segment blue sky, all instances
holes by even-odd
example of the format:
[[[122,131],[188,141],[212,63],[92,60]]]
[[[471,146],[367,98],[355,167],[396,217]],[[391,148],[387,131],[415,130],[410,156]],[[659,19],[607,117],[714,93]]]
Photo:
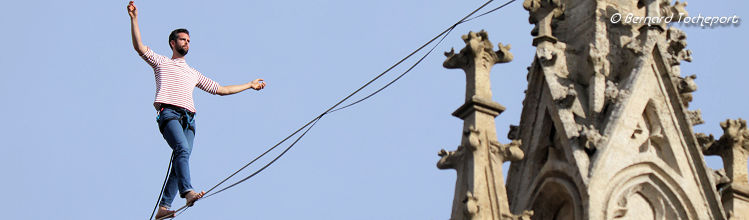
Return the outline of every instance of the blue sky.
[[[0,128],[0,189],[5,190],[5,199],[0,200],[0,219],[148,219],[171,153],[156,127],[153,100],[155,88],[152,69],[133,52],[125,1],[13,1],[4,3],[5,9],[1,16],[3,51],[0,55],[0,96],[3,124]],[[191,31],[191,49],[186,62],[223,85],[243,83],[259,77],[266,79],[268,88],[220,98],[196,89],[197,131],[191,164],[194,187],[207,189],[351,92],[481,4],[480,0],[460,1],[365,1],[314,0],[310,1],[137,1],[143,41],[158,53],[170,56],[167,37],[172,29],[184,27]],[[267,170],[246,183],[198,203],[177,219],[449,219],[456,172],[436,169],[437,153],[441,148],[454,149],[459,142],[462,122],[449,114],[463,103],[464,85],[463,71],[442,69],[443,51],[462,48],[461,34],[486,29],[494,43],[512,44],[515,61],[495,66],[492,73],[494,100],[506,106],[508,110],[496,119],[500,142],[507,142],[505,135],[510,124],[518,124],[526,82],[526,68],[532,61],[533,51],[527,14],[519,0],[500,11],[459,26],[419,67],[381,94],[351,108],[326,116],[291,152]],[[697,74],[699,87],[690,108],[701,109],[706,123],[695,127],[696,131],[722,135],[718,123],[728,118],[749,117],[749,102],[746,97],[749,75],[743,66],[748,49],[746,25],[710,28],[684,27],[694,62],[681,64],[683,75]],[[690,1],[687,9],[691,15],[748,17],[746,0],[721,0],[713,1]],[[380,86],[406,68],[400,68],[371,87]],[[709,167],[722,168],[719,158],[708,157]],[[174,206],[181,206],[184,200],[176,200]],[[497,0],[490,8],[506,2]]]

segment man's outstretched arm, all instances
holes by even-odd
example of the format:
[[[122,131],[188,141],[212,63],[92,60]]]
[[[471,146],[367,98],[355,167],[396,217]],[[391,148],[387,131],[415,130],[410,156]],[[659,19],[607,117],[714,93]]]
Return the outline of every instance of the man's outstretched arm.
[[[215,94],[222,95],[229,95],[241,92],[247,89],[261,90],[262,89],[266,86],[266,83],[262,80],[264,79],[256,79],[251,82],[243,84],[237,85],[223,86],[219,87],[217,93]]]
[[[131,25],[131,30],[132,40],[133,46],[135,50],[139,55],[143,55],[145,53],[146,49],[141,40],[140,30],[139,29],[137,17],[137,9],[133,1],[130,1],[126,8],[130,17]]]

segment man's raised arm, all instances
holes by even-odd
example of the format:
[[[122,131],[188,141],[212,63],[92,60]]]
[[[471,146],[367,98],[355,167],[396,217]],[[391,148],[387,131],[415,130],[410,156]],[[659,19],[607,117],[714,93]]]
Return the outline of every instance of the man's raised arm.
[[[126,8],[130,17],[131,24],[131,28],[132,40],[133,46],[136,52],[140,55],[144,54],[146,50],[146,48],[143,44],[141,40],[140,30],[139,29],[137,17],[137,9],[133,1],[130,1]]]

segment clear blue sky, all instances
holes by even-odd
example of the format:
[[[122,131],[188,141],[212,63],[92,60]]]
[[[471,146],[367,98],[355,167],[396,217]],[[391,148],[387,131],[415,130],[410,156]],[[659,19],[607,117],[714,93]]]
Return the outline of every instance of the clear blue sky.
[[[127,1],[11,1],[3,3],[0,63],[0,93],[2,124],[0,131],[0,189],[5,190],[0,205],[0,219],[147,219],[159,192],[170,153],[157,128],[152,103],[155,89],[152,69],[136,55],[131,46]],[[265,90],[222,97],[196,90],[197,113],[197,136],[191,162],[194,187],[208,188],[220,180],[484,2],[480,0],[360,1],[326,0],[298,1],[137,1],[143,42],[160,54],[169,55],[167,36],[172,29],[184,27],[191,31],[191,49],[186,62],[223,85],[243,83],[261,76],[269,84]],[[508,124],[518,124],[527,68],[532,61],[533,51],[527,14],[519,0],[498,12],[460,26],[418,68],[380,95],[347,110],[326,116],[287,156],[249,182],[205,200],[177,219],[449,219],[456,172],[436,169],[437,153],[441,148],[453,149],[459,144],[462,122],[449,114],[463,103],[464,77],[463,71],[442,69],[443,51],[464,46],[459,35],[486,28],[493,43],[512,44],[515,61],[493,67],[493,98],[508,108],[497,120],[499,139],[505,143]],[[747,25],[711,28],[683,27],[695,61],[681,65],[683,74],[697,74],[699,88],[690,107],[702,109],[706,124],[694,127],[696,131],[722,135],[718,123],[728,118],[749,117],[749,102],[746,95],[749,76],[744,66],[749,49]],[[687,10],[693,15],[749,17],[746,0],[721,0],[713,1],[690,1]],[[710,157],[709,167],[722,167],[718,158]],[[184,200],[176,200],[174,206],[181,206]],[[494,7],[506,1],[496,1]]]

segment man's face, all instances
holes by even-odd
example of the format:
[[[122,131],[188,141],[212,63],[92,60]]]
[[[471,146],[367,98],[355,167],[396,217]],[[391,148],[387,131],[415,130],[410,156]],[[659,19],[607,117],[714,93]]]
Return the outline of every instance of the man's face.
[[[188,34],[184,33],[178,33],[177,35],[177,39],[171,42],[172,46],[175,50],[176,51],[183,56],[184,56],[188,53],[189,49],[190,38]]]

